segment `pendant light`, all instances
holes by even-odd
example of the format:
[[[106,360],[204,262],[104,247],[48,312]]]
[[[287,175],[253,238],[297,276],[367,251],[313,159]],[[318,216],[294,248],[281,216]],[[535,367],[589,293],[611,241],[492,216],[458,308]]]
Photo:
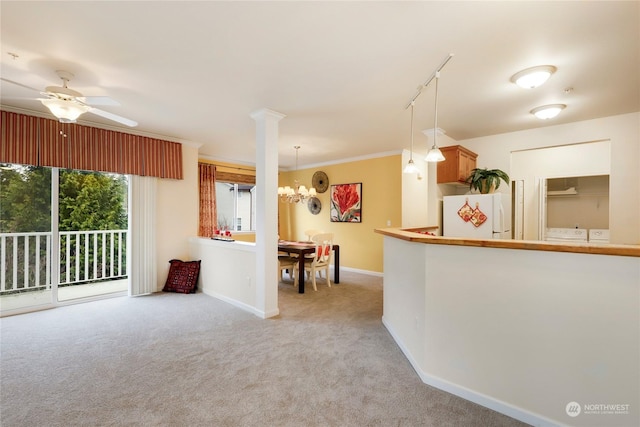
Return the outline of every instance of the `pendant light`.
[[[410,159],[404,169],[402,173],[409,174],[415,174],[419,173],[419,169],[415,164],[413,158],[413,129],[414,109],[415,101],[411,101],[411,112],[410,139],[411,143],[410,148]]]
[[[437,125],[438,81],[440,76],[440,72],[454,55],[451,52],[444,60],[427,81],[418,87],[418,91],[405,108],[412,107],[412,123],[413,121],[413,109],[415,101],[426,87],[430,84],[433,79],[436,79],[435,94],[434,130],[434,143],[432,147],[429,151],[425,159],[428,162],[437,162],[445,160],[444,156],[437,146],[437,136],[438,130]],[[409,162],[409,163],[404,170],[405,173],[411,173],[406,171],[413,163],[412,155]],[[413,137],[413,130],[412,132],[412,139]],[[412,140],[412,146],[413,144],[413,138]],[[413,152],[413,146],[411,151]]]
[[[445,158],[440,150],[437,146],[437,140],[438,128],[437,124],[438,112],[438,83],[440,75],[440,71],[436,71],[435,76],[435,97],[434,120],[434,133],[433,131],[434,142],[432,147],[427,154],[425,160],[428,162],[437,162],[444,161]]]

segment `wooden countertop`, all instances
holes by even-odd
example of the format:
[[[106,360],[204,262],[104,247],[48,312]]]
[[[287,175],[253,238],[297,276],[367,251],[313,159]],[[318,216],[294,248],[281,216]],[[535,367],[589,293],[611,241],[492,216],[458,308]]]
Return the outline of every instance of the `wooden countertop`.
[[[374,232],[387,236],[418,243],[465,246],[485,247],[513,249],[547,251],[610,255],[640,257],[640,245],[625,245],[582,243],[575,243],[569,244],[561,242],[534,241],[518,240],[492,239],[478,239],[435,236],[427,235],[416,231],[428,231],[438,227],[424,227],[409,229],[393,228],[375,229]]]

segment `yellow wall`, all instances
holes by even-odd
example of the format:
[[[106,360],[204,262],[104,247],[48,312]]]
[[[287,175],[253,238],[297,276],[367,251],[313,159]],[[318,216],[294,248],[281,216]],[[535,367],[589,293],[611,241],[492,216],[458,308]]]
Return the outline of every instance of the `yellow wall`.
[[[255,233],[234,233],[236,234],[232,234],[233,239],[238,241],[251,242],[255,242]]]
[[[325,171],[329,180],[329,185],[353,183],[362,183],[362,223],[345,223],[331,222],[329,215],[329,190],[318,195],[323,207],[317,216],[310,213],[306,204],[293,204],[279,203],[279,233],[281,238],[292,240],[305,240],[304,230],[315,229],[335,233],[334,242],[340,246],[340,266],[364,271],[383,272],[383,243],[381,235],[374,233],[374,229],[387,227],[387,221],[391,221],[391,226],[401,226],[401,198],[402,186],[401,181],[402,163],[401,154],[390,156],[287,172],[281,172],[279,176],[279,186],[292,185],[296,177],[302,185],[311,186],[312,176],[318,170]]]

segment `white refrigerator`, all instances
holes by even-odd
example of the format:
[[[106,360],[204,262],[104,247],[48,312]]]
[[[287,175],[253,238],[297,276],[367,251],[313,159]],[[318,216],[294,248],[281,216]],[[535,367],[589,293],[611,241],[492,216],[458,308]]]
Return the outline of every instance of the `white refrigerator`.
[[[511,239],[509,231],[506,227],[505,213],[502,202],[503,193],[495,193],[491,194],[472,194],[452,196],[443,196],[443,236],[450,237],[461,237],[483,239]]]

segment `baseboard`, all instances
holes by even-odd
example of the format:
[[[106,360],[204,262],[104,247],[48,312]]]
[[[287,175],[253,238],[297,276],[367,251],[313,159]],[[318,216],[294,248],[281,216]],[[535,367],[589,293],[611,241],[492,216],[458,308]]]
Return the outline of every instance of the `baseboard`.
[[[264,319],[276,316],[279,314],[279,309],[276,309],[269,312],[265,312],[257,309],[254,307],[242,302],[211,291],[202,290],[202,292],[208,295],[223,301],[243,310],[251,313],[259,317]]]
[[[30,313],[38,311],[47,310],[52,309],[57,307],[53,304],[47,304],[45,305],[35,306],[23,308],[12,309],[4,310],[0,310],[0,318],[4,317],[8,317],[10,316]]]
[[[556,422],[545,417],[515,406],[495,398],[475,391],[422,371],[419,365],[390,325],[388,324],[383,315],[382,322],[418,375],[424,383],[477,404],[533,426],[546,427],[559,427],[563,425]]]
[[[384,273],[366,270],[351,268],[349,267],[345,267],[341,266],[339,271],[346,271],[363,274],[373,276],[379,277],[383,277]],[[334,267],[335,266],[331,266],[332,271]]]

